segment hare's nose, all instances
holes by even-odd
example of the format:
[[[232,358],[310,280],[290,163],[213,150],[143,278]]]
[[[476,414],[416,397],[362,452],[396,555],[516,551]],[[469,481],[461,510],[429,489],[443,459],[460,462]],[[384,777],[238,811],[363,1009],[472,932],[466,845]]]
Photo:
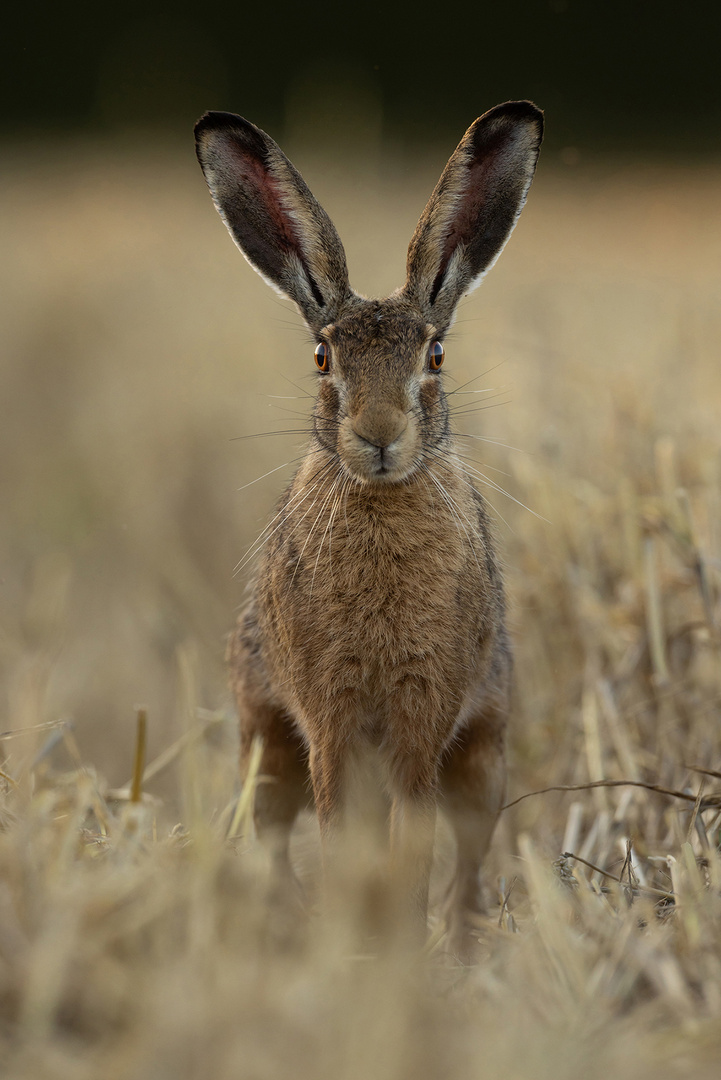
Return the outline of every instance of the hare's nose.
[[[399,410],[385,406],[368,406],[359,413],[352,421],[353,429],[358,436],[370,444],[383,449],[389,446],[401,436],[408,426],[408,418],[406,414]]]

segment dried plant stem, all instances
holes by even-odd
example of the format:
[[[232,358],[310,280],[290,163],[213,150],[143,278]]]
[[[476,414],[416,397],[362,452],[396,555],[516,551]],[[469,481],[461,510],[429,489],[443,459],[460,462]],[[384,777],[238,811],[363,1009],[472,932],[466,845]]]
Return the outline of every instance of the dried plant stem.
[[[583,864],[592,870],[617,883],[629,888],[629,883],[623,881],[622,877],[614,875],[591,862],[571,852],[562,852],[562,858],[572,859]],[[639,884],[634,884],[632,888],[668,899],[672,894],[667,891],[656,889],[652,887]]]
[[[669,789],[662,786],[647,782],[635,780],[601,780],[575,785],[555,785],[527,793],[505,804],[500,810],[503,811],[533,796],[556,791],[576,791],[587,790],[599,787],[614,787],[633,786],[656,792],[670,797],[677,798],[693,803],[697,801],[697,796],[689,793]],[[720,796],[712,793],[704,802],[700,809],[705,809],[715,805]]]
[[[662,619],[662,611],[658,577],[654,536],[648,535],[644,542],[644,553],[646,596],[647,605],[646,612],[649,645],[657,686],[666,686],[670,680],[666,661],[664,633]]]
[[[146,749],[147,725],[147,710],[140,706],[137,711],[137,730],[134,765],[130,799],[131,803],[139,803],[142,799],[142,789]]]
[[[263,746],[262,739],[256,737],[253,741],[247,773],[227,834],[228,839],[234,839],[240,832],[243,836],[248,830],[244,823],[250,821],[252,817],[252,810],[256,787],[258,783],[263,781],[263,777],[259,775],[260,764],[262,759]]]
[[[18,787],[17,781],[11,776],[3,770],[0,770],[0,777],[13,787],[16,788]]]

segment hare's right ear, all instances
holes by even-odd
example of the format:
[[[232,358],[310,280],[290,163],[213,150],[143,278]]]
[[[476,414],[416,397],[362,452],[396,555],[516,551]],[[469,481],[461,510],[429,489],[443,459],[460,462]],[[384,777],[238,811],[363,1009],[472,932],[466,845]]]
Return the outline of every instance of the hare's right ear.
[[[273,140],[264,132],[241,117],[230,113],[209,111],[196,123],[195,130],[197,155],[217,209],[236,243],[251,265],[278,291],[295,302],[310,329],[316,332],[335,319],[343,302],[351,294],[344,250],[334,226],[297,171]]]
[[[468,130],[450,159],[421,217],[409,247],[404,294],[420,308],[428,322],[440,333],[449,327],[460,298],[475,287],[499,255],[515,225],[524,203],[534,173],[543,134],[543,113],[529,101],[516,101],[497,106],[475,121]]]

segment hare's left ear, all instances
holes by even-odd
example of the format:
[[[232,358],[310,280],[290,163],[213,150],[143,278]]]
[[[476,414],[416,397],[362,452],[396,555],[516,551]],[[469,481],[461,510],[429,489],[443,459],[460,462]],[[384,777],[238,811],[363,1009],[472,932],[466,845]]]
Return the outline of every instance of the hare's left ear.
[[[343,303],[351,294],[343,246],[329,217],[314,197],[298,172],[270,136],[240,116],[223,112],[208,112],[195,125],[196,151],[215,204],[231,235],[249,262],[273,288],[295,302],[310,329],[316,332],[336,318]]]
[[[475,121],[468,130],[450,159],[421,217],[409,246],[405,295],[421,308],[425,317],[440,333],[449,327],[460,298],[477,285],[497,258],[516,224],[533,177],[543,135],[543,113],[527,100],[498,105]]]

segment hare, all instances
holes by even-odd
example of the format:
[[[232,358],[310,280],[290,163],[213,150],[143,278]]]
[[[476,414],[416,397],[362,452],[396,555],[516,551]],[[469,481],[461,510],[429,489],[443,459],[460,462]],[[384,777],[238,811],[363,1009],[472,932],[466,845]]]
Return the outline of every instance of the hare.
[[[484,501],[456,453],[443,384],[444,341],[459,302],[491,268],[516,224],[533,176],[543,134],[543,113],[529,101],[499,104],[473,123],[450,158],[410,240],[405,285],[385,299],[367,299],[351,289],[340,236],[298,172],[269,135],[236,114],[209,111],[195,125],[197,154],[216,207],[244,257],[279,293],[295,302],[316,343],[317,393],[309,448],[278,507],[255,577],[250,600],[228,645],[231,680],[240,715],[242,767],[246,768],[254,738],[262,738],[261,774],[254,807],[257,830],[271,846],[277,871],[290,877],[289,836],[296,816],[311,794],[319,820],[326,869],[344,810],[350,773],[357,758],[372,747],[387,798],[390,856],[420,935],[425,931],[437,807],[446,811],[457,841],[457,860],[446,913],[453,941],[460,941],[480,908],[480,869],[505,793],[504,743],[512,659],[504,618],[504,591]]]

